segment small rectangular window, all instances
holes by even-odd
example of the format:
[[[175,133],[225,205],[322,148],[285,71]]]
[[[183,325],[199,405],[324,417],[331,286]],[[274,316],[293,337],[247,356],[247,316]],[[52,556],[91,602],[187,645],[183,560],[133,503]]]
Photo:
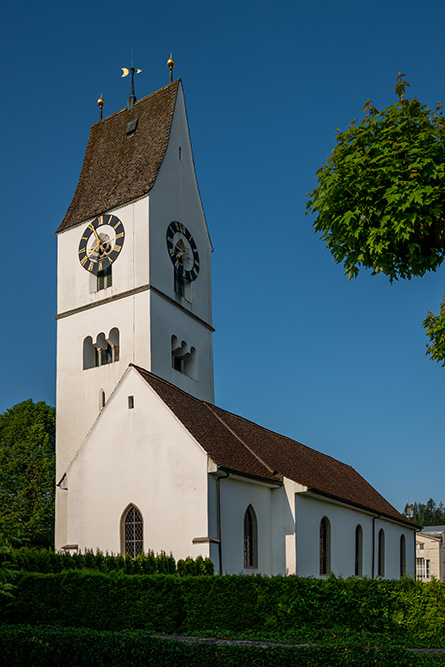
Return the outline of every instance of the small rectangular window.
[[[112,286],[112,269],[111,265],[104,270],[97,273],[97,291],[105,289]]]
[[[133,409],[134,407],[134,396],[128,396],[128,407],[129,409]]]

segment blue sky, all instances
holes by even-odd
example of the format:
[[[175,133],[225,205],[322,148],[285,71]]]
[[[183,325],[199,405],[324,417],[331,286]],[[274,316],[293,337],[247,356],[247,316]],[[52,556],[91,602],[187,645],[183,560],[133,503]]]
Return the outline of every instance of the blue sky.
[[[426,339],[421,324],[428,310],[437,311],[445,288],[445,266],[423,278],[391,285],[386,278],[365,273],[349,283],[312,228],[312,218],[305,215],[305,195],[316,186],[314,175],[334,146],[336,128],[344,129],[360,112],[368,96],[379,109],[396,101],[392,88],[399,70],[406,73],[413,94],[430,107],[445,99],[445,3],[441,0],[375,0],[372,4],[346,0],[207,2],[87,2],[5,3],[0,28],[2,75],[2,163],[2,258],[0,272],[2,302],[0,412],[29,397],[55,404],[56,230],[74,194],[90,127],[98,118],[96,99],[103,92],[106,116],[124,107],[128,96],[128,79],[120,79],[121,67],[128,66],[132,47],[136,66],[144,70],[136,79],[136,95],[140,98],[168,83],[167,59],[171,51],[176,62],[175,75],[183,80],[198,179],[213,245],[214,362],[217,404],[352,465],[400,510],[409,501],[445,500],[443,415],[445,370],[425,356]]]

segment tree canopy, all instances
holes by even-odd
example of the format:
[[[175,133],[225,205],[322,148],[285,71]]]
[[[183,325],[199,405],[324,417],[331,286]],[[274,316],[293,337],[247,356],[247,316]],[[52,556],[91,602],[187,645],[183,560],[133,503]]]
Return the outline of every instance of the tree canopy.
[[[29,399],[12,407],[0,416],[0,523],[8,527],[10,531],[16,531],[32,545],[39,546],[53,546],[54,524],[55,469],[55,409],[43,402],[35,403]]]
[[[441,501],[438,506],[431,497],[426,503],[415,502],[405,506],[404,512],[406,516],[409,516],[416,523],[422,526],[426,526],[445,525],[445,507]]]
[[[315,214],[314,228],[322,237],[336,262],[342,264],[349,279],[356,277],[361,267],[371,269],[372,275],[383,273],[392,281],[401,278],[411,279],[439,267],[445,256],[445,121],[439,104],[434,113],[415,97],[411,100],[405,98],[407,83],[399,72],[395,88],[398,102],[379,112],[369,99],[364,107],[364,119],[360,122],[354,120],[344,132],[338,131],[336,145],[326,163],[317,171],[318,185],[308,196],[307,211]],[[445,305],[443,301],[439,314],[428,313],[423,325],[430,340],[426,353],[445,366]]]

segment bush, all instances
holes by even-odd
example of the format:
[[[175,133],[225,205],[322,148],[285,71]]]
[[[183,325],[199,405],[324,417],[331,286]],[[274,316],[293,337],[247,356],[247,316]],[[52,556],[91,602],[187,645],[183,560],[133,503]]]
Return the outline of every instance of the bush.
[[[168,555],[164,552],[155,555],[152,551],[145,554],[141,553],[133,561],[128,554],[125,558],[119,555],[103,554],[99,549],[96,553],[87,549],[84,554],[55,553],[51,549],[23,547],[11,550],[7,557],[7,562],[19,569],[27,572],[56,573],[75,569],[95,571],[104,573],[121,572],[128,574],[164,574],[213,575],[214,569],[212,561],[208,558],[198,557],[195,561],[189,558],[184,561],[178,561],[178,566],[172,555]],[[184,568],[182,563],[188,563]]]
[[[21,667],[25,665],[40,667],[66,663],[68,657],[70,667],[172,667],[203,667],[211,664],[217,667],[243,667],[247,665],[254,667],[314,667],[320,665],[335,667],[358,665],[362,667],[391,667],[435,665],[445,663],[432,656],[414,655],[401,648],[368,648],[351,644],[335,646],[274,646],[270,647],[203,643],[190,644],[153,637],[142,631],[100,632],[92,630],[72,628],[62,630],[54,627],[0,626],[0,662],[11,667]]]
[[[122,570],[105,573],[82,570],[66,570],[57,574],[18,572],[15,596],[0,607],[0,622],[16,624],[49,624],[67,627],[82,627],[100,630],[138,629],[167,634],[194,634],[198,633],[255,636],[275,636],[277,640],[306,641],[310,638],[362,636],[362,643],[381,639],[407,645],[445,646],[445,584],[440,582],[426,584],[409,579],[394,581],[330,577],[326,580],[295,577],[275,577],[234,575],[209,577],[196,575],[201,563],[185,561],[177,567],[183,574],[125,574]],[[132,560],[131,568],[153,567],[153,559]],[[171,566],[167,556],[164,567]]]

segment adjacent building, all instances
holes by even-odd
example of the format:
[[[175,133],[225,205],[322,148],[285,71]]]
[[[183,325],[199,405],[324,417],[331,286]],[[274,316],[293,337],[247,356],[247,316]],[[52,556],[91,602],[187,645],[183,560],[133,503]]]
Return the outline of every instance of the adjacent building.
[[[427,582],[433,579],[441,581],[445,581],[445,526],[432,526],[430,527],[424,527],[421,531],[416,534],[416,579]]]

